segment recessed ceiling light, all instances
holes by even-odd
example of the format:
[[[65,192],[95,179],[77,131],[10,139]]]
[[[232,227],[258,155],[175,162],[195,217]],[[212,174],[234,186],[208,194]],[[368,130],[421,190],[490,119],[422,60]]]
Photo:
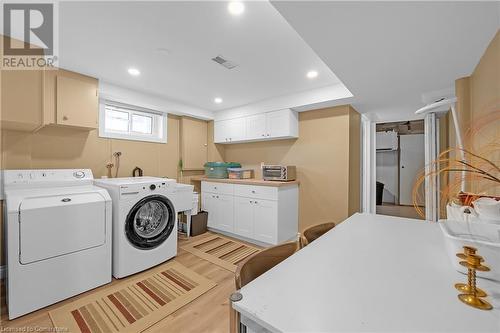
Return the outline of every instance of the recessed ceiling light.
[[[244,12],[245,8],[244,4],[242,2],[238,1],[231,1],[230,3],[229,1],[228,7],[227,7],[230,14],[235,15],[240,15]]]
[[[133,76],[137,76],[140,75],[140,71],[138,69],[134,68],[129,68],[128,71],[129,74]]]
[[[312,71],[307,72],[307,77],[310,79],[316,78],[318,76],[318,72],[314,70],[310,70]]]
[[[223,102],[222,98],[218,97],[216,97],[215,99],[214,97],[214,102],[217,104],[221,104]]]

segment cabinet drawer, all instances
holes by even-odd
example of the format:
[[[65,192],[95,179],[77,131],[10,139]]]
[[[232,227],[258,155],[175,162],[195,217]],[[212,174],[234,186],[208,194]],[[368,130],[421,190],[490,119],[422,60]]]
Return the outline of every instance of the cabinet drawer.
[[[206,192],[220,194],[224,194],[233,195],[233,184],[222,183],[212,182],[207,182],[203,181],[201,185],[202,192]]]
[[[234,195],[243,197],[263,199],[272,200],[278,200],[278,187],[264,186],[242,185],[234,185]]]

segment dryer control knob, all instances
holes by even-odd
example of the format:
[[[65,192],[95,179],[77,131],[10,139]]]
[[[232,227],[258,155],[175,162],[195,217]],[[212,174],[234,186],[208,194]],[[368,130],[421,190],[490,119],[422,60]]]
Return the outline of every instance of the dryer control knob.
[[[149,190],[155,190],[156,189],[156,185],[152,184],[151,184],[149,188],[151,189]]]
[[[80,179],[85,177],[85,172],[81,171],[77,171],[73,173],[74,177]]]

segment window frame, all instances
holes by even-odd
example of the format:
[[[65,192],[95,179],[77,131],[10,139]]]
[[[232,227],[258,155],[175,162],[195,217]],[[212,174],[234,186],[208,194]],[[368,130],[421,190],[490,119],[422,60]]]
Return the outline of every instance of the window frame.
[[[167,115],[166,113],[153,110],[133,105],[107,100],[101,100],[99,103],[99,137],[126,140],[147,142],[160,143],[167,143]],[[128,132],[115,131],[106,129],[106,107],[110,107],[115,109],[115,111],[124,112],[128,113]],[[150,117],[152,120],[151,128],[152,132],[151,134],[136,132],[131,131],[133,115]]]

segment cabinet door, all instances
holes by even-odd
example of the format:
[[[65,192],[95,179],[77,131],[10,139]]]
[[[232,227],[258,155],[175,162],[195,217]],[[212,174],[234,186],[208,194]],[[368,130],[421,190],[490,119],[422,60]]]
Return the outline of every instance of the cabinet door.
[[[234,197],[234,233],[245,237],[252,238],[254,234],[253,230],[254,218],[254,199],[243,197]]]
[[[241,117],[243,118],[238,118],[232,119],[227,121],[227,125],[229,134],[229,142],[240,141],[245,140],[246,138],[245,123],[245,118]]]
[[[280,110],[266,113],[267,119],[267,130],[266,137],[281,137],[290,135],[290,110]]]
[[[228,120],[224,120],[220,121],[215,121],[214,124],[214,142],[217,143],[227,143],[229,140],[230,133],[228,131],[229,127],[228,126]]]
[[[234,197],[230,195],[216,195],[214,200],[216,208],[214,209],[216,212],[214,219],[215,219],[215,227],[223,231],[234,232],[234,206],[233,208],[234,201]]]
[[[42,125],[42,111],[43,75],[43,71],[39,70],[6,70],[1,72],[1,108],[0,117],[2,129],[7,129],[31,131]]]
[[[266,114],[258,114],[253,116],[245,117],[246,139],[251,140],[260,139],[264,139],[266,136]]]
[[[87,77],[77,78],[69,77],[62,75],[58,75],[56,80],[56,118],[57,124],[62,125],[91,128],[97,128],[98,124],[98,92],[97,80]]]
[[[202,193],[202,210],[208,212],[208,218],[207,223],[208,227],[216,227],[214,221],[215,210],[214,209],[214,199],[215,195],[211,193]]]
[[[181,120],[181,153],[183,165],[183,170],[202,170],[207,160],[207,137],[208,123],[205,121],[187,117],[183,117]]]
[[[262,200],[258,199],[254,201],[254,239],[267,243],[272,244],[277,244],[277,227],[278,223],[277,216],[277,201]]]

